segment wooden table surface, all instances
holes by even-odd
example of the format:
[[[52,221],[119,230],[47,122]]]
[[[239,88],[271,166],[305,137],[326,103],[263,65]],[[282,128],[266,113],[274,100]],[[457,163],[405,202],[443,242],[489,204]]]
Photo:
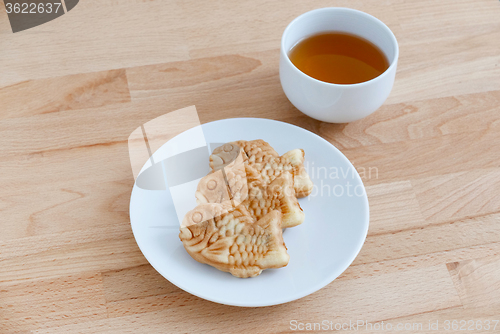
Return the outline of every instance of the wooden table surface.
[[[453,323],[479,332],[493,333],[494,320],[500,320],[500,41],[500,1],[494,0],[279,1],[232,1],[86,0],[58,19],[23,32],[12,33],[3,5],[0,11],[0,333],[158,333],[289,332],[303,324],[326,321],[328,326],[361,320],[373,324],[409,324],[405,333],[428,333],[429,321],[438,323],[441,332]],[[371,216],[369,233],[360,255],[340,277],[316,293],[287,304],[262,308],[241,308],[215,304],[182,291],[159,275],[147,262],[133,238],[128,212],[130,193],[134,182],[128,156],[127,137],[136,127],[162,114],[195,104],[202,123],[232,117],[262,117],[292,123],[320,135],[341,150],[359,170],[372,168],[376,173],[362,175],[369,196]],[[279,48],[282,31],[293,18],[308,10],[328,6],[343,6],[363,10],[381,19],[393,30],[400,44],[400,58],[394,89],[385,104],[370,117],[348,124],[327,124],[308,118],[292,106],[283,94],[278,75]],[[358,332],[371,332],[370,327],[360,327]]]

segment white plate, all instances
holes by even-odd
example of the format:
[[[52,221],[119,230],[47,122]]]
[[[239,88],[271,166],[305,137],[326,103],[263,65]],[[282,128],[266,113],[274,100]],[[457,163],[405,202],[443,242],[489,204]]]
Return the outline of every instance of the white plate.
[[[266,306],[289,302],[311,294],[330,283],[350,265],[359,252],[365,240],[369,223],[369,209],[367,197],[360,177],[352,165],[342,153],[327,141],[308,131],[290,124],[266,119],[248,118],[238,118],[216,121],[202,125],[203,133],[208,143],[222,143],[238,140],[262,139],[269,142],[280,155],[294,148],[305,149],[306,167],[316,187],[311,196],[299,200],[306,216],[304,224],[285,230],[283,235],[290,257],[289,263],[285,268],[264,270],[261,275],[254,278],[241,279],[204,264],[198,263],[188,255],[179,239],[179,224],[169,190],[144,190],[135,185],[132,192],[130,206],[131,224],[135,238],[145,257],[156,270],[173,284],[194,295],[218,303],[239,306]],[[167,142],[152,157],[159,157],[173,145],[179,145],[179,138],[189,138],[191,129]]]

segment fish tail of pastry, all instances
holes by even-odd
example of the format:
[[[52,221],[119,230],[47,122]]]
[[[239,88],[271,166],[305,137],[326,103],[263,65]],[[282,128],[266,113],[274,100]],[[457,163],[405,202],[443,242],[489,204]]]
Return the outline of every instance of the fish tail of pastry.
[[[283,238],[281,224],[282,215],[278,210],[273,210],[256,222],[257,225],[264,228],[267,233],[265,233],[266,239],[264,242],[267,243],[269,251],[267,251],[264,255],[257,263],[261,268],[278,268],[286,266],[289,261],[289,256]]]
[[[294,149],[284,154],[282,157],[287,159],[295,169],[294,176],[294,186],[296,193],[297,198],[305,197],[311,194],[313,188],[313,184],[303,164],[305,160],[305,153],[303,149]]]
[[[305,215],[297,200],[295,193],[294,182],[292,174],[287,171],[271,183],[266,190],[269,197],[277,198],[279,202],[279,210],[283,213],[282,228],[287,228],[296,226],[302,224],[305,218]]]

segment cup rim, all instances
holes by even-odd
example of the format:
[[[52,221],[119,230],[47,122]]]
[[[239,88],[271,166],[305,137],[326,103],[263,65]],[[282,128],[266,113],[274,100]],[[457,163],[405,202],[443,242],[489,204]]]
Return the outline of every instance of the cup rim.
[[[288,24],[283,33],[281,40],[281,51],[289,65],[290,65],[303,76],[319,83],[325,84],[330,86],[346,88],[351,87],[357,87],[372,83],[377,80],[381,80],[382,77],[387,76],[387,73],[391,71],[397,64],[399,57],[399,46],[396,37],[392,31],[384,22],[372,15],[359,10],[346,7],[322,7],[304,13],[298,16]],[[395,52],[394,59],[386,70],[378,76],[372,79],[358,83],[352,84],[338,84],[322,81],[314,78],[306,74],[299,69],[292,63],[284,46],[285,42],[285,38],[291,29],[292,26],[300,19],[306,16],[314,15],[316,12],[325,11],[325,10],[332,11],[339,11],[354,12],[372,20],[380,24],[386,31],[391,38],[395,46]]]

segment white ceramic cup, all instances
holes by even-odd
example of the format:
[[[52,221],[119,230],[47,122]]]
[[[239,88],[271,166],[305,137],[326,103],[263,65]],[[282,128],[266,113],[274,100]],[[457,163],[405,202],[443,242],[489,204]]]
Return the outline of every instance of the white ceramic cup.
[[[321,121],[336,123],[344,123],[358,120],[369,115],[379,108],[387,98],[393,86],[396,72],[399,50],[397,41],[391,30],[380,20],[366,13],[354,9],[333,7],[331,8],[321,8],[304,13],[292,21],[284,31],[281,42],[280,65],[279,69],[281,84],[286,95],[292,104],[306,115]],[[388,69],[376,78],[365,82],[354,84],[332,84],[315,79],[303,73],[289,59],[288,54],[292,47],[304,38],[320,33],[332,31],[350,33],[361,37],[373,43],[380,48],[388,60],[390,65]]]

